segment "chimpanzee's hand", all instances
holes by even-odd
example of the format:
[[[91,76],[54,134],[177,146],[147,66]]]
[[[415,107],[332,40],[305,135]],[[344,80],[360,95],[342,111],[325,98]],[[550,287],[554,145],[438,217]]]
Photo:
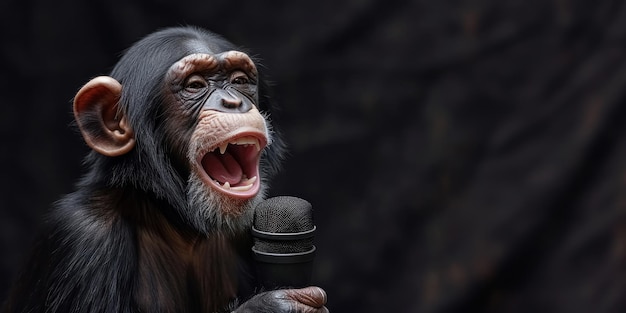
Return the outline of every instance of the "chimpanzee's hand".
[[[255,296],[248,301],[244,303],[233,312],[237,313],[257,312],[266,313],[329,313],[328,309],[324,306],[326,303],[326,294],[324,290],[318,287],[308,287],[300,289],[287,289],[270,291],[261,293]]]

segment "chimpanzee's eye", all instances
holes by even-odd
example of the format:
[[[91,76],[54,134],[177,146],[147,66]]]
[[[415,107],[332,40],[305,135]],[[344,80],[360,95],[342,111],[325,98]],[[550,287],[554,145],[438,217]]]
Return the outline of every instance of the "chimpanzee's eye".
[[[198,75],[194,75],[190,77],[189,77],[185,83],[185,90],[191,92],[198,92],[198,91],[207,87],[207,83],[205,79],[202,76]]]
[[[243,85],[244,84],[249,84],[250,82],[247,75],[244,72],[240,71],[236,71],[231,74],[230,81],[233,84]]]

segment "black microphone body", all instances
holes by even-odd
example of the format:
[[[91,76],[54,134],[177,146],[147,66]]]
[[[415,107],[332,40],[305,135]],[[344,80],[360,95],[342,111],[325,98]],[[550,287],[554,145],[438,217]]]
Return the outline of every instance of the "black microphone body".
[[[257,277],[261,285],[266,289],[287,288],[302,288],[310,285],[311,275],[316,248],[313,244],[313,238],[316,228],[313,222],[311,204],[303,199],[287,196],[281,196],[268,199],[258,205],[255,210],[254,221],[252,229],[252,235],[254,239],[254,245],[252,249],[256,263]]]

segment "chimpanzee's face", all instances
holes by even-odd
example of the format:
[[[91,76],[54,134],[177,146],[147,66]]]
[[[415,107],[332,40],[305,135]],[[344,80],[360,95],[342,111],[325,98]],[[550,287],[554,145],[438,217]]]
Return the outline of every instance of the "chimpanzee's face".
[[[180,130],[180,123],[186,120],[187,125],[192,124],[188,144],[183,145],[190,171],[188,190],[189,207],[187,213],[194,217],[192,221],[199,230],[207,231],[206,225],[231,228],[238,228],[251,223],[252,206],[262,198],[262,192],[259,166],[260,156],[270,139],[267,121],[258,110],[257,75],[256,66],[246,54],[238,51],[229,51],[218,53],[207,52],[187,55],[172,65],[166,75],[165,81],[169,89],[168,113],[176,117],[169,120],[167,131],[173,133]]]

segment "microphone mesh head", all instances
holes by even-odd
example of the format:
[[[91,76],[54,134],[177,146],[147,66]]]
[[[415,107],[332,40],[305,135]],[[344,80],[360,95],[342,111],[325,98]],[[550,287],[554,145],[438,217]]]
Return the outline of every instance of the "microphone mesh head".
[[[278,197],[270,198],[257,205],[254,216],[254,226],[257,230],[270,233],[297,233],[311,230],[314,226],[312,212],[312,205],[307,201],[296,197],[286,196],[280,196]],[[255,238],[255,249],[265,252],[276,253],[289,253],[306,252],[312,248],[313,238],[311,237],[306,239],[285,241]]]
[[[255,228],[260,231],[276,233],[290,233],[307,231],[313,228],[312,207],[308,201],[296,197],[286,196],[280,196],[278,197],[270,198],[258,204],[255,210],[254,223]]]

